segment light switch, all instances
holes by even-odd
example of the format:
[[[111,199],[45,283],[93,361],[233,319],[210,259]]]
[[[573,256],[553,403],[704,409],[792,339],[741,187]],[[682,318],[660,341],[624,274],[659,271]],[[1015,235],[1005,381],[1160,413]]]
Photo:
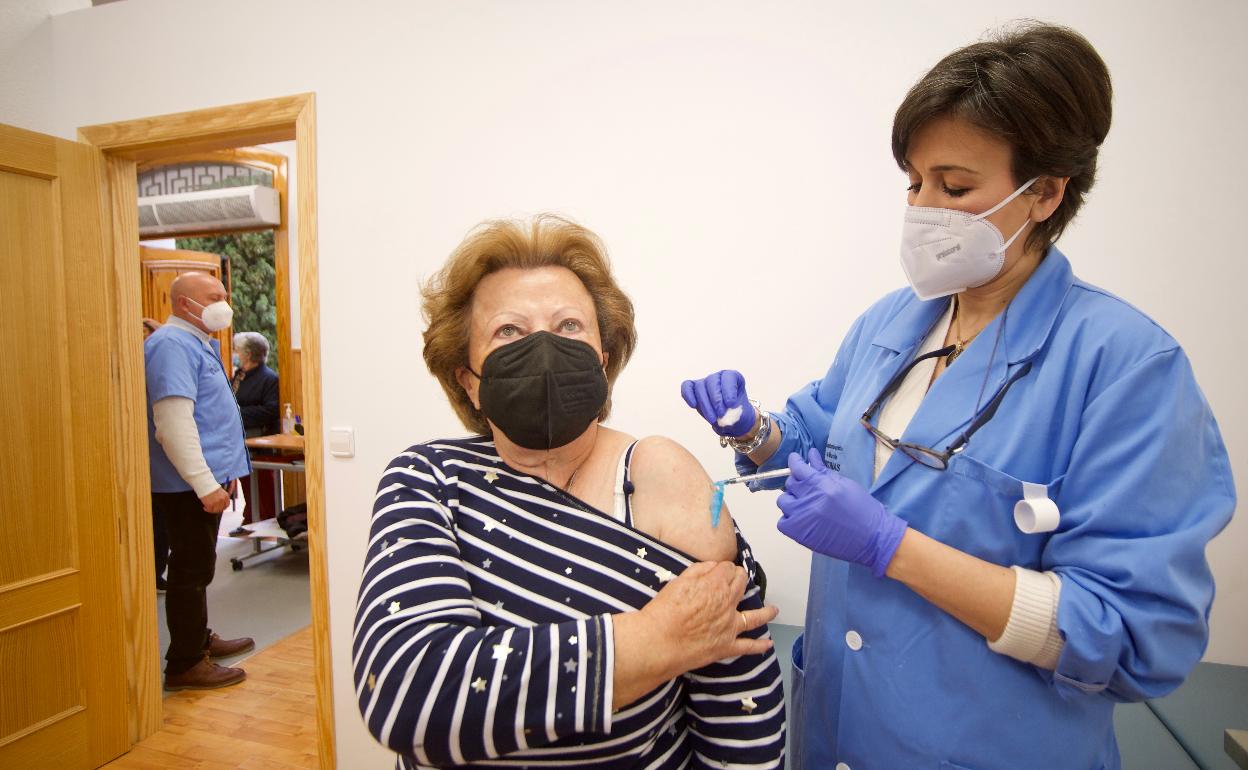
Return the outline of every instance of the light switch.
[[[347,427],[332,427],[329,432],[328,446],[330,455],[338,457],[354,457],[354,435],[353,428]]]

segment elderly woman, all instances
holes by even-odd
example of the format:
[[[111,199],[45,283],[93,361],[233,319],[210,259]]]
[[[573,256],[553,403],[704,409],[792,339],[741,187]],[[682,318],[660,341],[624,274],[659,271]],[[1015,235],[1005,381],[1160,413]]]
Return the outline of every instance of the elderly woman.
[[[245,435],[249,437],[279,433],[279,376],[266,365],[269,352],[269,341],[259,332],[238,332],[233,338],[235,372],[230,382],[241,413]],[[242,525],[276,516],[273,487],[275,471],[260,471],[258,499],[250,501],[244,512]],[[241,526],[229,532],[231,536],[243,536],[250,533]],[[248,476],[240,479],[243,489],[250,489]]]
[[[279,376],[266,365],[269,353],[269,341],[259,332],[241,332],[234,335],[235,370],[231,383],[242,414],[245,433],[249,437],[279,433]]]
[[[778,529],[814,551],[805,631],[794,649],[793,761],[796,768],[1117,768],[1120,763],[1113,725],[1114,703],[1155,698],[1177,687],[1204,652],[1214,588],[1204,547],[1227,523],[1236,504],[1230,468],[1218,428],[1179,343],[1139,310],[1077,277],[1056,243],[1094,183],[1098,150],[1110,127],[1111,91],[1109,71],[1087,39],[1065,28],[1031,22],[948,54],[911,88],[896,112],[892,134],[893,157],[908,178],[900,260],[911,285],[879,300],[854,323],[825,375],[796,391],[782,411],[767,414],[747,401],[742,375],[727,370],[683,385],[684,397],[736,451],[742,472],[789,467]]]
[[[411,447],[393,460],[379,484],[354,629],[354,672],[361,712],[375,738],[399,753],[398,767],[512,766],[597,768],[780,767],[783,761],[784,708],[780,674],[765,625],[777,612],[762,602],[749,549],[727,514],[711,527],[709,478],[691,454],[664,437],[637,439],[601,424],[610,411],[610,389],[635,347],[632,304],[616,284],[596,236],[571,222],[545,215],[526,228],[511,222],[492,222],[470,236],[424,289],[425,359],[461,420],[477,437],[431,441]]]

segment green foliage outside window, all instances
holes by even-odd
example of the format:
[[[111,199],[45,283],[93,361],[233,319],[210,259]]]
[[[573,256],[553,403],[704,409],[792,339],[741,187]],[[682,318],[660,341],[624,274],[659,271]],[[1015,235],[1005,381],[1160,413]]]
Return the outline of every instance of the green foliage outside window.
[[[229,260],[231,280],[231,302],[234,312],[232,327],[233,332],[256,331],[264,335],[269,342],[270,350],[267,365],[277,372],[277,355],[274,233],[270,230],[193,238],[177,238],[176,248],[212,253]]]

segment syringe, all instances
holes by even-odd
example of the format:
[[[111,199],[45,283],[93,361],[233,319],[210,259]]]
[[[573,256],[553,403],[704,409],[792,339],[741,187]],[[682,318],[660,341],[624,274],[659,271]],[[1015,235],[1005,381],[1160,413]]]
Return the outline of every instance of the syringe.
[[[714,485],[721,486],[732,484],[745,483],[767,479],[784,477],[790,475],[791,471],[788,467],[766,472],[744,475],[730,478],[715,482]]]

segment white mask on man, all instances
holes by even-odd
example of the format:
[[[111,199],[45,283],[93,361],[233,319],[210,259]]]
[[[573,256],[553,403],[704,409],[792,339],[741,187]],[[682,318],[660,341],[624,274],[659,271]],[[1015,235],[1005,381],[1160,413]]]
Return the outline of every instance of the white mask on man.
[[[206,306],[188,297],[187,300],[202,308],[200,319],[207,331],[214,332],[229,327],[232,321],[233,311],[229,304],[224,301],[215,302]]]
[[[986,219],[1028,189],[1040,177],[1036,177],[1024,184],[997,205],[978,215],[947,208],[908,206],[905,213],[901,247],[901,262],[911,286],[920,300],[929,300],[954,294],[989,282],[999,274],[1003,266],[1005,252],[1031,222],[1029,218],[1007,241],[995,226]]]

